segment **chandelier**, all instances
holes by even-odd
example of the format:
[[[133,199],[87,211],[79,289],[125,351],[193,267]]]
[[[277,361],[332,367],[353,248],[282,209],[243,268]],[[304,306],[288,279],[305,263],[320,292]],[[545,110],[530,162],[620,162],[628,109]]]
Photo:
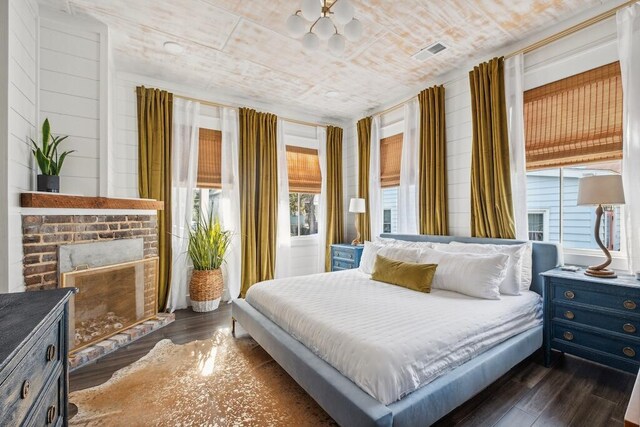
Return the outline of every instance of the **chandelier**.
[[[361,38],[363,31],[362,23],[354,17],[354,8],[349,0],[302,0],[300,9],[288,18],[286,22],[287,30],[292,37],[298,38],[302,37],[302,46],[309,51],[314,51],[319,48],[321,40],[327,40],[329,51],[336,56],[341,56],[345,48],[345,39],[354,42]],[[338,24],[343,26],[342,35],[339,30]]]

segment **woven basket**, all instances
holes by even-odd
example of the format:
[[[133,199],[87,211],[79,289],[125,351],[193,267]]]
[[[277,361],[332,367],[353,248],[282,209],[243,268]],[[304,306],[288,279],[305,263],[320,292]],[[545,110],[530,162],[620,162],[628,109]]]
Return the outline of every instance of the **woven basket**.
[[[189,288],[193,311],[200,312],[207,312],[217,309],[223,290],[223,278],[221,269],[214,270],[194,270],[190,282]]]

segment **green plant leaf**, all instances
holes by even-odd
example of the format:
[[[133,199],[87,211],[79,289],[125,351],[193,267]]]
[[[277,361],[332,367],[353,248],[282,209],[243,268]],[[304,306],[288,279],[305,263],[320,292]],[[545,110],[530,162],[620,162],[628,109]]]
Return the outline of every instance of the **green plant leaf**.
[[[50,131],[50,124],[47,117],[45,120],[42,127],[42,150],[44,154],[49,155],[49,142],[51,134]]]
[[[70,150],[72,151],[67,151],[62,153],[60,156],[56,166],[56,174],[54,175],[59,175],[64,161],[67,155],[71,153],[75,152],[75,150]]]
[[[45,156],[39,148],[37,149],[35,153],[36,159],[42,173],[42,174],[47,175],[51,175],[51,171],[50,168],[51,164],[51,160]]]
[[[67,136],[61,136],[63,137],[58,136],[56,137],[52,137],[52,142],[50,152],[56,154],[57,152],[58,145],[67,138],[69,137]]]

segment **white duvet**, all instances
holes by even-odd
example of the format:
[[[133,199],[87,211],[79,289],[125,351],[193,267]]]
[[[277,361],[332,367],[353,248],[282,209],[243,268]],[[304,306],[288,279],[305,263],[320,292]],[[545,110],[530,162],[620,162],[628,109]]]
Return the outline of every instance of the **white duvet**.
[[[541,297],[529,290],[518,296],[502,296],[502,300],[487,300],[470,297],[450,291],[436,290],[426,294],[371,280],[370,276],[357,270],[344,271],[262,282],[251,287],[246,296],[246,301],[384,405],[392,403],[501,342],[515,335],[542,323]]]

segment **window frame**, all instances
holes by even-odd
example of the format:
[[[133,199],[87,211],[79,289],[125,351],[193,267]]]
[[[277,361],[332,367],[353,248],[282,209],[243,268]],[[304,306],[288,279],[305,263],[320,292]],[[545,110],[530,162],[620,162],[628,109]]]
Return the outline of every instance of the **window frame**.
[[[527,209],[527,215],[532,214],[539,214],[543,215],[543,219],[542,223],[543,229],[542,228],[543,238],[542,242],[549,242],[549,209]],[[528,234],[533,231],[528,228]],[[534,240],[528,239],[531,241],[536,241]]]
[[[319,223],[318,226],[318,232],[313,234],[305,235],[300,235],[300,215],[296,215],[298,216],[298,235],[296,236],[290,235],[291,244],[294,246],[311,246],[317,243],[318,238],[319,234]],[[290,191],[288,195],[294,194],[298,194],[297,203],[298,212],[299,210],[300,198],[300,194],[314,194],[312,193],[305,193],[295,192]],[[321,194],[315,194],[313,195],[319,197]],[[289,217],[291,217],[291,210],[289,213]]]

